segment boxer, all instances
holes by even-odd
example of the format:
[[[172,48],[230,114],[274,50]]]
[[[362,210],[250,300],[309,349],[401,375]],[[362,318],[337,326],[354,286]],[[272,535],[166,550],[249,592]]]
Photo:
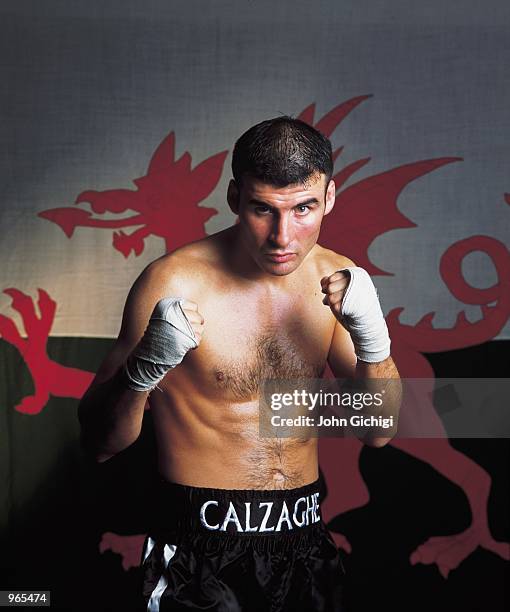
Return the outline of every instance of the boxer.
[[[337,550],[321,518],[317,438],[260,438],[259,433],[259,397],[264,379],[320,378],[328,362],[336,377],[399,378],[390,354],[390,338],[370,275],[347,258],[317,244],[322,220],[334,207],[335,191],[331,142],[318,131],[297,119],[281,117],[254,125],[237,140],[232,157],[233,178],[228,187],[227,202],[239,221],[234,226],[181,248],[154,261],[140,275],[128,294],[119,336],[79,405],[83,447],[101,463],[123,450],[138,438],[147,401],[150,407],[156,433],[160,487],[157,498],[158,518],[143,547],[144,591],[147,610],[296,611],[334,611],[343,609],[341,600],[344,571]],[[382,447],[390,437],[366,436],[365,443]]]

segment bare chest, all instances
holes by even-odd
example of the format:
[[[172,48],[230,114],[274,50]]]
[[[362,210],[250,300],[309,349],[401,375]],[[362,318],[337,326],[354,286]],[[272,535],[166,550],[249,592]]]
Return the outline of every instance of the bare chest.
[[[229,295],[202,305],[201,309],[205,320],[204,334],[200,347],[187,356],[185,367],[207,389],[233,401],[248,401],[259,396],[261,384],[267,379],[319,378],[324,371],[334,326],[334,322],[329,310],[322,305],[320,293],[313,293],[308,295],[299,295],[287,300],[248,300]]]

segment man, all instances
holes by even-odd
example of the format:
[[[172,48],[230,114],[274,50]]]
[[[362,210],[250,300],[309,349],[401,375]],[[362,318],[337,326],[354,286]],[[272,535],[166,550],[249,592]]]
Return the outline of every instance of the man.
[[[230,208],[240,219],[236,225],[162,257],[150,264],[135,282],[127,298],[120,334],[79,406],[83,445],[101,462],[132,444],[139,435],[146,401],[150,406],[156,434],[161,488],[157,501],[160,517],[144,547],[145,580],[144,593],[149,610],[314,610],[339,611],[343,571],[337,550],[320,517],[317,438],[259,438],[259,397],[264,379],[319,378],[328,362],[336,377],[393,378],[399,377],[390,356],[387,328],[370,277],[350,260],[317,244],[322,219],[333,209],[335,197],[331,143],[320,132],[296,119],[281,117],[252,126],[235,144],[227,198]],[[365,442],[375,446],[385,445],[389,438],[366,435]]]

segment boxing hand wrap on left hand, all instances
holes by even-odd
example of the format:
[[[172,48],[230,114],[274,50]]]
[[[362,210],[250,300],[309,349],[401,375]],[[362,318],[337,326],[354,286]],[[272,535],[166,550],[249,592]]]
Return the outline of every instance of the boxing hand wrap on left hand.
[[[357,357],[364,362],[373,363],[382,361],[390,356],[390,339],[385,319],[379,301],[376,289],[367,271],[359,267],[350,267],[339,270],[349,272],[350,280],[343,297],[340,313],[342,325],[349,331],[354,345]]]

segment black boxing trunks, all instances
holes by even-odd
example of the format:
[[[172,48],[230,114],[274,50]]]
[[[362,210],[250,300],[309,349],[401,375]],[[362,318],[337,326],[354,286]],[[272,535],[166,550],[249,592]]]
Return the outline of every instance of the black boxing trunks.
[[[204,610],[218,612],[336,612],[344,609],[341,604],[344,570],[337,549],[321,518],[319,481],[300,488],[287,490],[230,490],[192,487],[161,481],[155,525],[145,542],[142,561],[144,573],[143,592],[146,610],[153,612]]]

